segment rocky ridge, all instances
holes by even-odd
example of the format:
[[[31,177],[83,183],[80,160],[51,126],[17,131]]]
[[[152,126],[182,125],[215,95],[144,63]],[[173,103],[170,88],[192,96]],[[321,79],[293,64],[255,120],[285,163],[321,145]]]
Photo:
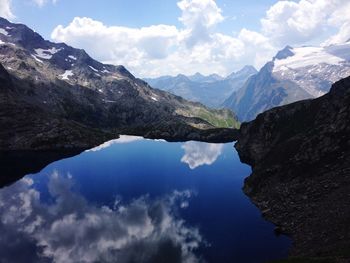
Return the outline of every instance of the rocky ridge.
[[[155,138],[166,138],[176,140],[220,140],[221,135],[228,140],[234,140],[235,130],[239,125],[233,113],[228,110],[212,110],[199,103],[194,103],[160,90],[154,89],[145,82],[136,78],[122,66],[107,65],[94,60],[83,50],[73,48],[63,43],[54,43],[45,40],[38,34],[24,25],[11,23],[4,19],[0,18],[0,90],[0,124],[3,128],[0,132],[0,150],[42,150],[68,148],[90,148],[116,137],[121,133],[138,135]],[[226,128],[217,133],[217,128]]]
[[[350,258],[350,162],[350,77],[334,84],[329,93],[317,99],[303,101],[272,109],[264,113],[258,115],[254,121],[242,124],[238,141],[235,146],[242,161],[252,166],[253,173],[245,180],[244,191],[252,200],[262,212],[265,218],[277,225],[277,232],[288,234],[293,238],[294,243],[290,255],[312,258],[329,258],[329,262],[348,262]]]

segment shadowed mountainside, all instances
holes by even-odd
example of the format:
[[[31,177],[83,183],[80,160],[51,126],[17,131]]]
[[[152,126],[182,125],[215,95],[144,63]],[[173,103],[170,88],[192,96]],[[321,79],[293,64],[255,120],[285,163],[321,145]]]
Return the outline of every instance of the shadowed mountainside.
[[[245,180],[244,191],[261,210],[265,218],[271,221],[278,226],[277,231],[290,235],[295,240],[290,256],[317,257],[331,257],[330,262],[349,262],[350,258],[350,162],[350,78],[346,78],[334,84],[329,93],[317,99],[298,102],[285,106],[275,108],[259,115],[254,121],[242,124],[238,141],[235,146],[240,155],[241,161],[252,166],[254,172]]]
[[[212,110],[199,103],[193,103],[172,94],[152,88],[145,82],[136,78],[122,66],[116,66],[103,64],[93,59],[83,50],[73,48],[63,43],[54,43],[44,40],[41,36],[22,24],[15,24],[0,18],[0,106],[0,150],[42,150],[65,149],[84,149],[91,148],[116,137],[121,133],[173,140],[200,140],[207,141],[234,140],[239,124],[234,114],[228,110]]]

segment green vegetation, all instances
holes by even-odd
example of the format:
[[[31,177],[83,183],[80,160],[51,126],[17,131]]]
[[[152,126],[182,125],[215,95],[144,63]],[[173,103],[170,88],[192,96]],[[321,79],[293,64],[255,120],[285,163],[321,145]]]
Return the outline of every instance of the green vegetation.
[[[224,111],[220,111],[216,112],[210,111],[204,109],[200,109],[195,115],[211,124],[216,127],[221,128],[235,128],[239,129],[240,125],[240,123],[235,119],[233,113],[229,114],[228,112]]]

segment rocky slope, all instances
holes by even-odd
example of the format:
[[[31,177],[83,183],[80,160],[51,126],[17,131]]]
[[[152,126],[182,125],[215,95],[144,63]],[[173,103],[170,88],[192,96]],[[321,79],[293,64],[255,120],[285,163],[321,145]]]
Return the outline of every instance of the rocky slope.
[[[272,109],[259,115],[254,121],[242,124],[238,141],[235,146],[238,151],[242,161],[251,165],[253,169],[252,174],[245,181],[244,191],[261,210],[264,216],[278,226],[278,231],[289,234],[295,241],[290,256],[317,257],[329,257],[333,259],[325,262],[349,262],[350,258],[350,134],[350,77],[335,83],[328,94],[316,99],[303,101]]]
[[[156,88],[167,91],[171,93],[192,101],[200,102],[210,107],[220,108],[225,100],[235,91],[241,88],[248,78],[257,73],[256,69],[251,66],[246,66],[238,71],[231,74],[225,78],[218,76],[220,75],[213,74],[208,76],[204,76],[199,73],[191,76],[180,74],[174,77],[168,76],[164,76],[153,79],[145,79],[150,85]]]
[[[224,106],[231,109],[236,113],[241,121],[247,121],[252,120],[260,113],[274,107],[284,105],[304,99],[315,98],[323,95],[330,90],[331,84],[350,75],[350,42],[342,44],[323,47],[307,47],[293,48],[288,46],[284,49],[277,53],[277,55],[260,70],[258,74],[250,78],[241,89],[235,92],[225,101]]]
[[[198,103],[193,103],[165,92],[151,88],[147,83],[134,77],[122,66],[116,66],[103,64],[93,59],[83,50],[73,48],[63,43],[53,43],[45,40],[39,35],[24,25],[11,23],[0,17],[0,78],[0,150],[23,150],[73,148],[89,148],[116,137],[119,133],[132,134],[155,138],[167,138],[175,140],[195,139],[202,140],[220,140],[221,137],[232,140],[232,135],[236,133],[231,129],[224,129],[217,133],[217,128],[237,128],[239,124],[232,112],[225,110],[212,110]]]

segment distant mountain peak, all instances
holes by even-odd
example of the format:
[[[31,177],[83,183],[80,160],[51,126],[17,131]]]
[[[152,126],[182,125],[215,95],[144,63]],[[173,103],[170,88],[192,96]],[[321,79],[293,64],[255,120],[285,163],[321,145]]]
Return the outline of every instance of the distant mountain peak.
[[[190,79],[185,75],[183,74],[178,74],[175,78],[178,80],[187,81]]]
[[[236,72],[234,72],[227,76],[226,79],[233,79],[240,78],[244,76],[250,76],[256,74],[258,72],[255,68],[254,66],[250,65],[246,65],[238,71]]]
[[[188,76],[188,79],[194,82],[204,83],[206,82],[208,83],[217,81],[223,79],[220,75],[216,74],[206,75],[204,75],[198,72],[193,75]]]
[[[321,96],[328,92],[332,83],[350,75],[350,43],[343,43],[324,47],[320,46],[308,46],[292,48],[291,46],[287,46],[278,52],[272,60],[265,64],[255,76],[250,78],[242,89],[235,93],[223,104],[237,113],[241,121],[248,121],[254,119],[260,113],[268,109],[297,101]]]
[[[274,60],[281,60],[289,57],[294,55],[293,49],[294,48],[288,45],[284,48],[285,49],[280,50],[273,59]]]
[[[240,69],[237,73],[243,74],[241,73],[248,73],[252,72],[256,73],[257,71],[254,66],[250,65],[248,65],[244,66],[241,70]]]
[[[204,77],[204,75],[200,74],[202,73],[196,72],[195,74],[190,77]]]

